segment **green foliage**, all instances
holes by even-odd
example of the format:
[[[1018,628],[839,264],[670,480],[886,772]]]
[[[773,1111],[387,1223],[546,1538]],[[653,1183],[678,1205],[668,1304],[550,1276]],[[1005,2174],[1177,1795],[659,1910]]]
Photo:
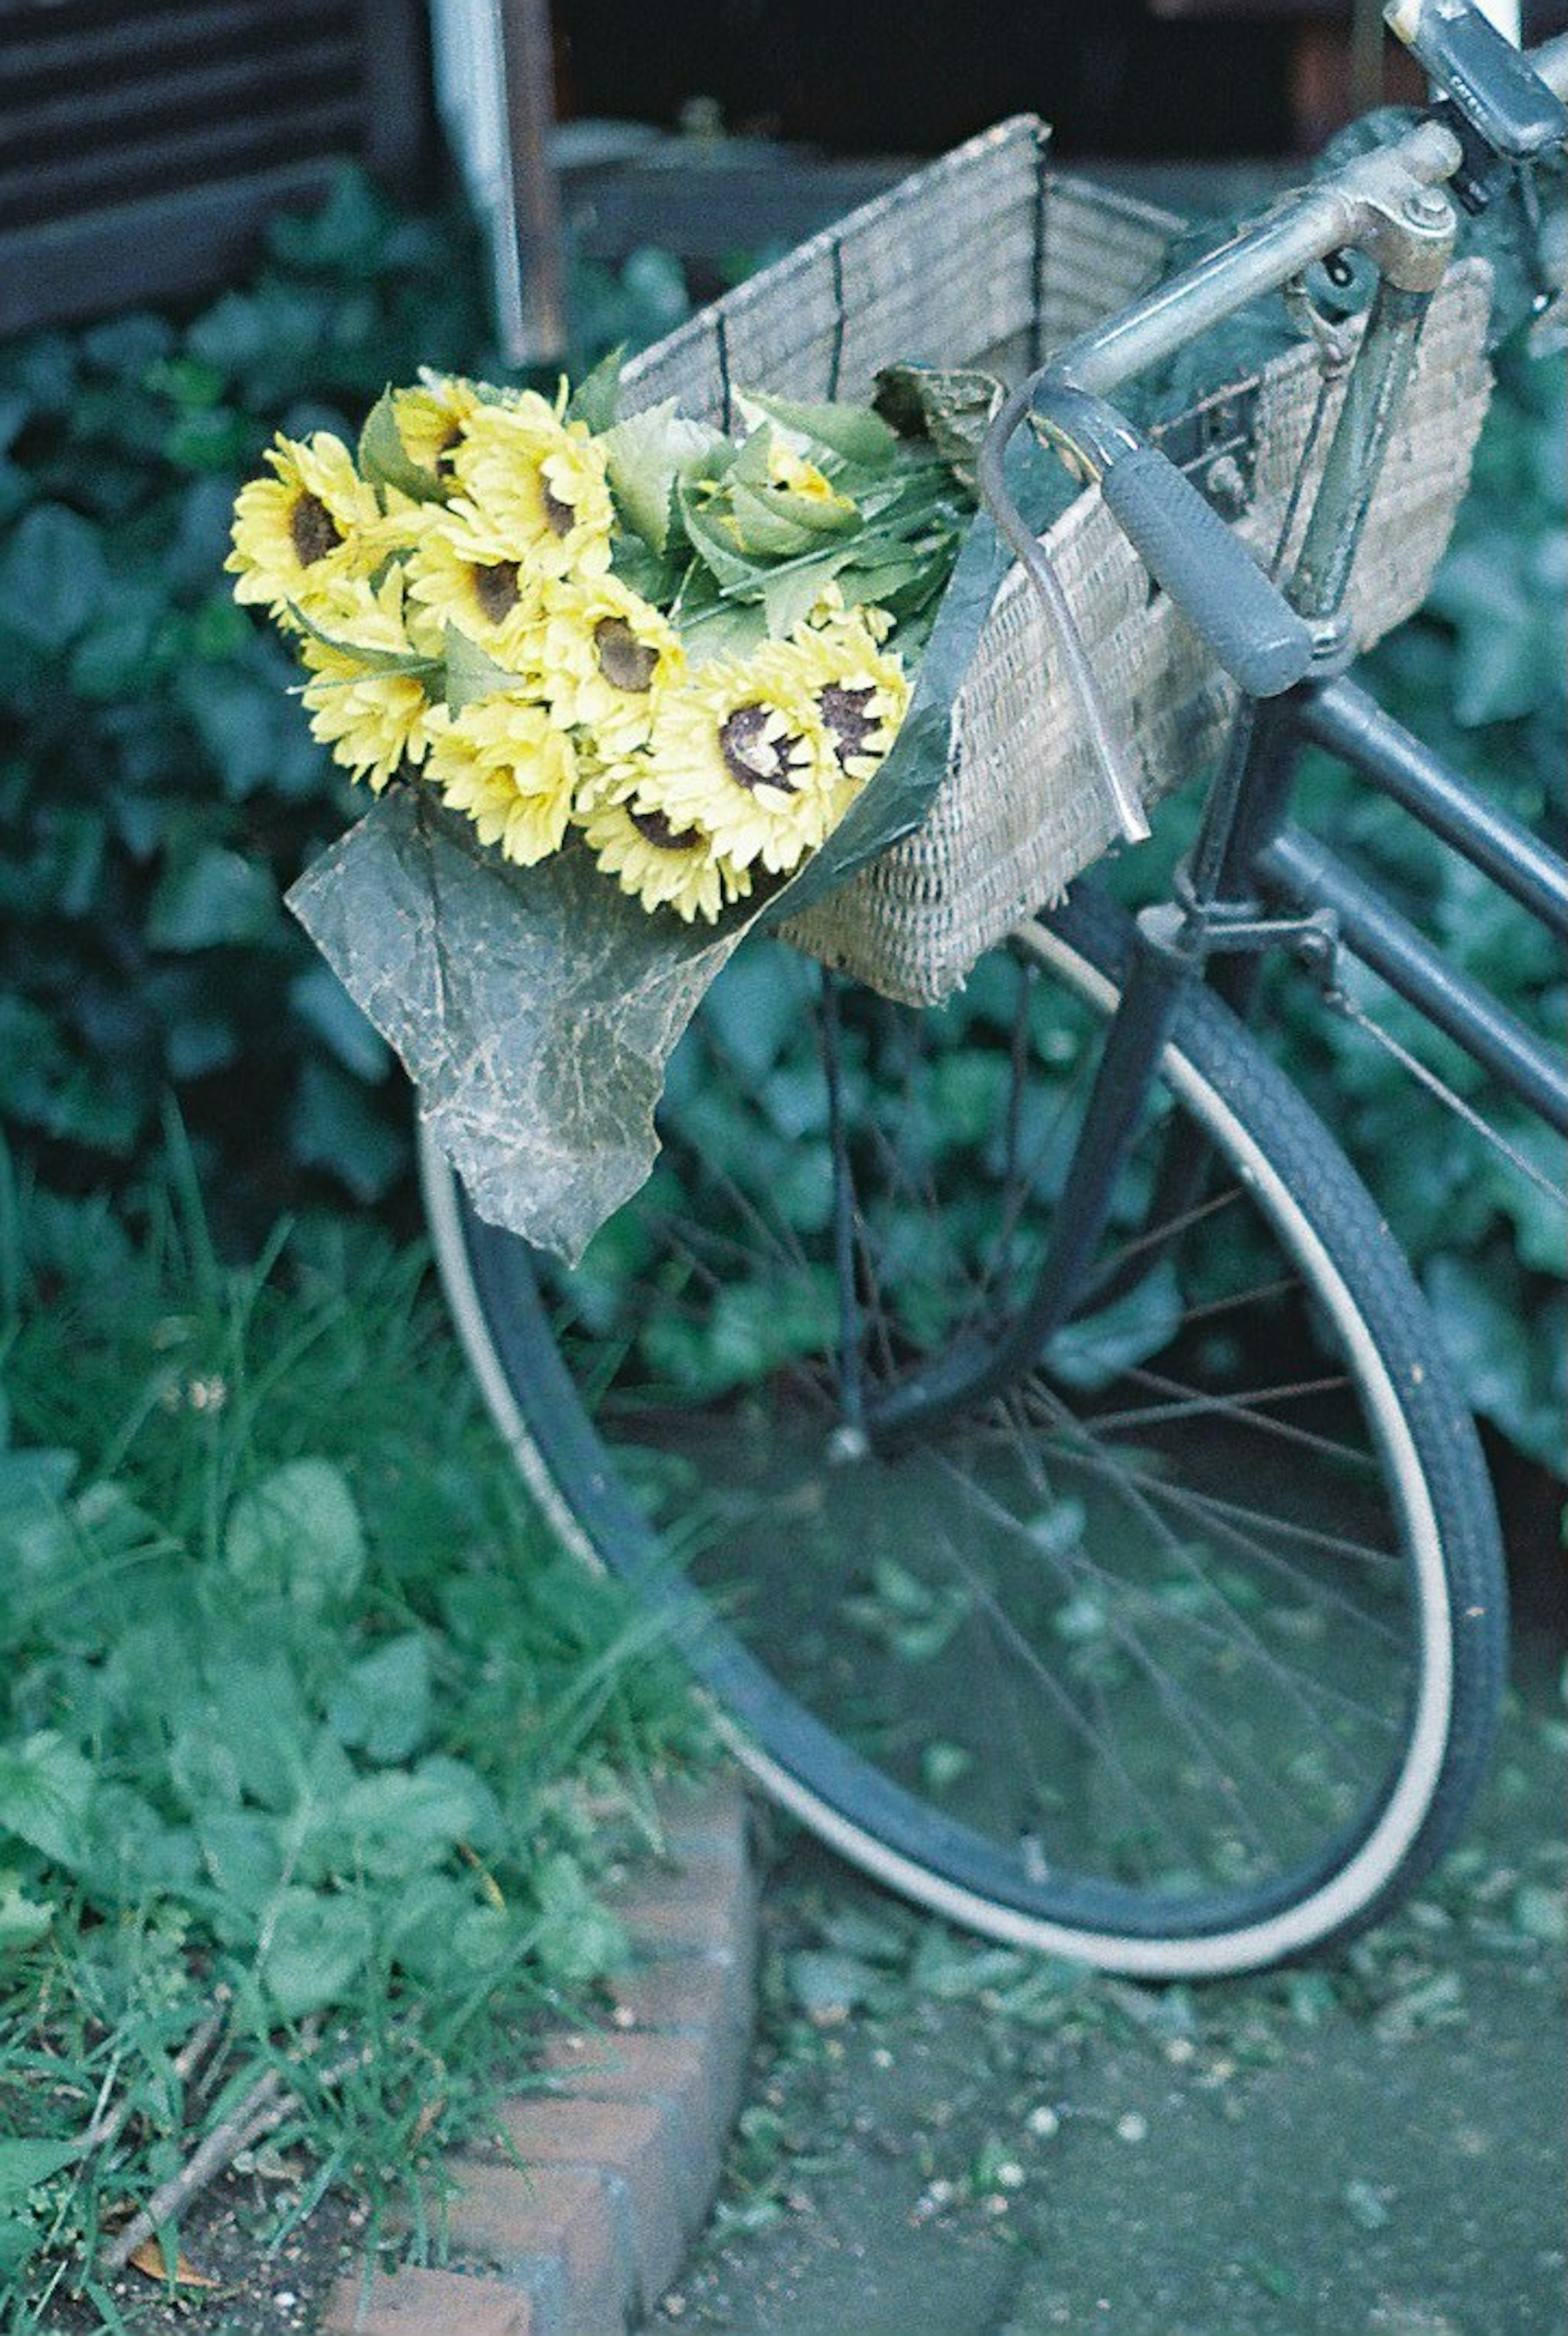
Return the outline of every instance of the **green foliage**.
[[[471,226],[457,215],[403,216],[351,171],[315,217],[278,219],[258,273],[193,316],[126,313],[76,332],[44,331],[0,349],[0,1112],[63,1188],[137,1180],[158,1160],[161,1099],[177,1091],[224,1234],[255,1244],[278,1210],[329,1179],[339,1198],[375,1203],[396,1191],[408,1165],[405,1104],[385,1050],[280,906],[282,890],[353,813],[349,793],[287,694],[297,676],[285,650],[232,603],[223,569],[232,499],[276,431],[354,433],[389,380],[410,380],[420,365],[502,374],[488,346],[483,266]],[[661,254],[638,254],[618,278],[583,269],[574,290],[587,358],[613,340],[648,340],[679,320],[687,304],[678,269]]]
[[[297,2104],[278,2133],[385,2209],[392,2188],[430,2177],[444,2145],[487,2128],[491,2083],[527,2069],[526,2028],[617,1965],[625,1940],[599,1895],[607,1861],[650,1834],[649,1773],[702,1743],[682,1675],[622,1594],[554,1551],[525,1505],[420,1281],[421,1260],[339,1224],[304,1229],[251,1270],[219,1269],[199,1218],[161,1208],[150,1245],[132,1251],[104,1211],[34,1192],[7,1196],[0,1322],[0,2302],[17,2313],[89,2273],[106,2213],[138,2202],[271,2069]],[[179,2059],[216,2009],[198,2087]]]
[[[1564,473],[1565,363],[1530,363],[1516,344],[1501,355],[1498,391],[1480,443],[1472,488],[1425,610],[1375,652],[1366,678],[1382,702],[1500,806],[1537,832],[1560,840],[1564,803],[1565,680],[1562,626],[1568,574],[1568,494]],[[1475,1406],[1522,1449],[1560,1468],[1568,1299],[1561,1208],[1476,1137],[1421,1097],[1398,1066],[1354,1027],[1322,1014],[1297,989],[1282,993],[1293,1069],[1379,1198],[1416,1265]],[[1491,990],[1519,1019],[1560,1046],[1568,988],[1561,949],[1521,910],[1379,796],[1320,759],[1306,774],[1309,816],[1440,946],[1447,961]],[[1562,1146],[1398,1000],[1367,982],[1357,1002],[1457,1089],[1554,1187],[1562,1184]]]

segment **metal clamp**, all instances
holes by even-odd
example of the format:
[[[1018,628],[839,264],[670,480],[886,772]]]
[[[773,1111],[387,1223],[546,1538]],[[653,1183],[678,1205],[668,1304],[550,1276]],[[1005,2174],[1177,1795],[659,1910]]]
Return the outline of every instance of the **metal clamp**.
[[[1323,907],[1300,915],[1269,916],[1259,914],[1253,903],[1198,903],[1182,870],[1173,879],[1174,900],[1148,906],[1138,912],[1136,922],[1144,939],[1158,954],[1188,965],[1203,963],[1213,955],[1260,954],[1273,948],[1287,948],[1320,979],[1331,981],[1340,946],[1339,921],[1334,910]]]

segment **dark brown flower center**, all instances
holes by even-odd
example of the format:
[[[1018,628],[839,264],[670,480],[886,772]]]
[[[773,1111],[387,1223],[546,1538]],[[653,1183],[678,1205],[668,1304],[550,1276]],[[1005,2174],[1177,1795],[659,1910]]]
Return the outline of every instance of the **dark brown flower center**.
[[[302,567],[314,564],[345,540],[330,511],[318,497],[307,492],[297,497],[289,514],[289,533],[296,554]]]
[[[787,735],[782,738],[767,735],[771,715],[768,708],[758,704],[739,707],[724,721],[719,732],[720,751],[726,769],[738,784],[752,792],[764,784],[791,794],[798,790],[792,765],[801,740]]]
[[[569,534],[576,521],[576,511],[574,506],[555,494],[549,482],[541,473],[540,479],[541,505],[547,524],[556,538],[563,538]]]
[[[472,570],[474,594],[482,613],[492,623],[501,623],[517,605],[520,598],[517,562],[501,562],[492,565],[475,566]]]
[[[647,693],[658,662],[657,649],[639,640],[625,620],[613,618],[601,620],[594,630],[598,662],[601,674],[616,688],[629,693]]]
[[[666,815],[657,810],[641,811],[628,808],[628,816],[639,833],[648,842],[659,850],[677,852],[689,850],[701,840],[701,832],[696,827],[677,831]]]
[[[823,690],[818,701],[823,722],[833,739],[836,759],[842,768],[847,769],[850,760],[864,751],[868,741],[876,734],[879,725],[865,712],[874,693],[871,686],[854,690],[833,683]]]

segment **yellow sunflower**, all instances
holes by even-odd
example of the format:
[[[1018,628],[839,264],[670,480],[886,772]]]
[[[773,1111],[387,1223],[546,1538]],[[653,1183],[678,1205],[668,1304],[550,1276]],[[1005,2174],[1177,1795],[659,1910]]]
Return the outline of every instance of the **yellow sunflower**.
[[[582,424],[563,423],[542,399],[527,392],[511,404],[483,407],[471,417],[452,458],[452,468],[481,528],[548,574],[602,575],[609,569],[614,514],[604,453]]]
[[[426,374],[421,385],[398,388],[392,391],[392,405],[398,435],[411,462],[441,479],[450,476],[453,458],[469,421],[485,404],[473,384],[462,377]]]
[[[580,798],[576,819],[604,872],[615,876],[621,890],[650,910],[671,907],[689,924],[699,917],[712,924],[724,905],[750,893],[751,872],[716,852],[711,837],[696,823],[678,828],[662,810],[640,807],[638,794],[644,776],[634,757]]]
[[[558,849],[567,831],[578,782],[577,762],[571,740],[551,723],[547,708],[531,699],[503,694],[471,703],[442,727],[431,745],[427,774],[441,786],[446,804],[469,815],[483,844],[499,844],[504,856],[520,866],[531,866]]]
[[[343,584],[323,607],[320,621],[329,638],[305,632],[299,638],[300,655],[312,677],[300,693],[310,714],[310,729],[344,767],[379,793],[404,765],[420,764],[445,714],[430,694],[431,676],[387,670],[384,659],[440,656],[440,641],[418,623],[418,611],[405,612],[401,573],[394,567],[376,588],[363,580]]]
[[[686,653],[677,633],[657,609],[614,577],[547,582],[542,592],[543,615],[538,639],[538,662],[555,716],[562,725],[592,732],[597,747],[605,754],[621,754],[647,741],[657,696],[679,679],[686,668]]]
[[[508,552],[491,539],[476,533],[462,503],[419,528],[407,557],[407,587],[410,598],[440,624],[451,623],[500,664],[521,674],[531,674],[537,663],[539,629],[542,615],[539,579],[518,551]]]
[[[346,445],[325,431],[299,443],[279,435],[265,456],[276,476],[250,481],[238,495],[226,569],[239,578],[233,590],[239,602],[264,605],[276,622],[287,625],[291,603],[312,615],[332,587],[346,579],[370,574],[383,556],[377,537],[383,513],[374,489],[359,477]]]
[[[647,780],[638,792],[638,808],[661,811],[678,830],[695,824],[711,835],[716,853],[743,869],[758,861],[771,872],[788,872],[823,840],[835,816],[834,794],[841,776],[821,715],[810,693],[766,655],[765,647],[750,660],[715,659],[693,672],[683,686],[660,696],[653,715]]]
[[[797,628],[787,642],[770,645],[769,653],[785,665],[794,683],[811,694],[824,725],[842,778],[858,787],[875,771],[896,736],[909,703],[910,686],[899,658],[881,649],[878,637],[856,610],[833,618],[821,628],[810,624]]]
[[[826,510],[850,514],[857,509],[852,499],[840,492],[819,467],[796,452],[775,429],[771,432],[768,451],[768,486],[780,492],[803,497]]]

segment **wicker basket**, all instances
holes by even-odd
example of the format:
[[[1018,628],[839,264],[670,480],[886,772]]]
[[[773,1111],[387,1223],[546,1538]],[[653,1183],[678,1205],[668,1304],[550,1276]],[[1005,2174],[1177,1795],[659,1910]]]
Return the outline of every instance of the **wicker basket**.
[[[1179,219],[1048,170],[1045,126],[1024,116],[1001,124],[907,180],[705,310],[627,367],[623,388],[628,412],[673,397],[686,412],[728,424],[733,385],[807,399],[868,396],[879,368],[899,361],[981,365],[1011,379],[1141,293],[1163,273]],[[1112,842],[1115,826],[1076,722],[1037,598],[1016,569],[1000,589],[952,713],[949,767],[924,824],[783,930],[798,947],[902,1001],[928,1004],[947,994],[1018,918],[1056,895]],[[1149,802],[1203,767],[1218,745],[1235,692],[1164,595],[1152,597],[1148,575],[1092,488],[1078,496],[1046,538],[1122,735],[1135,746]],[[1491,384],[1483,353],[1490,271],[1470,262],[1453,269],[1427,321],[1403,429],[1368,519],[1349,598],[1356,639],[1363,648],[1414,610],[1424,598],[1462,494]],[[1248,501],[1236,530],[1257,549],[1272,552],[1306,450],[1321,382],[1315,349],[1304,343],[1224,393],[1224,411],[1244,414]]]

